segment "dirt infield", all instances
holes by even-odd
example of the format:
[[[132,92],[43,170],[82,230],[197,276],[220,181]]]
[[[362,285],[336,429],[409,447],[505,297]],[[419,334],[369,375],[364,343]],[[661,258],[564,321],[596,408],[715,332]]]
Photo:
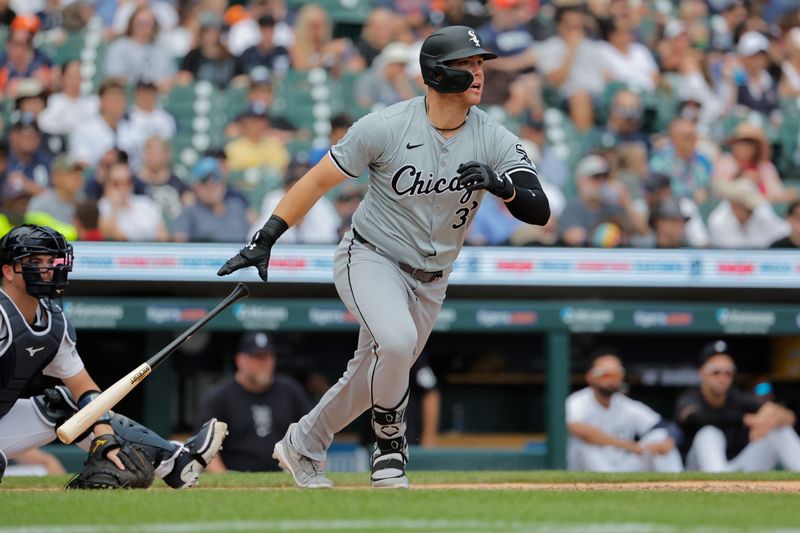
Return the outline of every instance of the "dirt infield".
[[[589,491],[667,491],[690,492],[731,493],[800,493],[800,481],[737,481],[720,480],[716,481],[669,481],[647,482],[629,482],[611,483],[607,482],[585,483],[509,483],[487,484],[426,484],[412,485],[412,489],[425,490],[514,490],[582,492]]]

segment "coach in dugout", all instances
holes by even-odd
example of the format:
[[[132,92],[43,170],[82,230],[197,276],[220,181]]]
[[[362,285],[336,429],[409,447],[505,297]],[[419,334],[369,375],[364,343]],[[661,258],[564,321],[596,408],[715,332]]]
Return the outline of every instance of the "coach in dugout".
[[[242,335],[235,358],[236,372],[213,387],[201,401],[200,420],[207,413],[218,413],[219,419],[227,422],[229,434],[224,447],[213,461],[209,464],[208,471],[218,473],[230,470],[239,471],[279,471],[278,463],[271,457],[274,445],[284,436],[290,423],[297,421],[311,409],[312,405],[301,386],[290,377],[275,374],[275,352],[272,340],[265,332],[247,332]]]
[[[567,464],[569,470],[613,472],[653,471],[664,472],[681,472],[683,468],[680,455],[676,446],[681,437],[680,432],[675,424],[664,419],[652,409],[643,403],[630,398],[621,392],[625,371],[621,360],[615,349],[608,348],[596,348],[592,354],[590,367],[586,374],[587,387],[573,393],[567,398],[566,407],[567,428],[569,433]]]
[[[732,386],[736,370],[734,360],[725,342],[720,340],[704,346],[700,356],[700,387],[687,391],[679,397],[676,408],[676,420],[683,428],[686,438],[686,469],[711,472],[750,471],[768,471],[779,465],[787,470],[800,471],[800,438],[793,428],[796,418],[791,410],[770,401],[766,401]]]

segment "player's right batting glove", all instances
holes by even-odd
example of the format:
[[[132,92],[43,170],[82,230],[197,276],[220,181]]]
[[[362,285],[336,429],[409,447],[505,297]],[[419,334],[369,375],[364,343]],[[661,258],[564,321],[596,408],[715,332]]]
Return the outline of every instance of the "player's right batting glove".
[[[459,184],[464,187],[469,191],[484,189],[504,200],[508,200],[514,196],[514,186],[510,179],[505,175],[500,176],[490,167],[485,164],[474,161],[461,164],[457,170],[459,177]]]
[[[288,229],[288,225],[279,217],[272,215],[262,228],[256,232],[250,242],[241,249],[239,253],[228,260],[218,271],[218,276],[225,276],[244,267],[255,266],[261,279],[266,283],[268,276],[268,266],[272,247],[277,239]]]

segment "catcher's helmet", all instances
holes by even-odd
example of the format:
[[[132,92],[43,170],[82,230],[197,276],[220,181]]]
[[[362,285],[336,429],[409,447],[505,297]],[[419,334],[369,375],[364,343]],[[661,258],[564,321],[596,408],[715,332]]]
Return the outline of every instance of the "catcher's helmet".
[[[26,286],[26,292],[32,296],[51,298],[59,296],[67,284],[68,273],[72,270],[73,260],[73,251],[72,247],[61,233],[47,226],[25,224],[14,228],[5,235],[0,242],[0,259],[3,265],[10,264],[16,272],[22,273]],[[24,258],[33,255],[50,255],[55,257],[52,265],[39,264],[35,265],[23,261]],[[48,271],[53,272],[49,279],[45,279],[43,274]]]
[[[473,76],[471,72],[450,67],[444,63],[477,55],[482,55],[484,59],[495,59],[498,55],[483,49],[475,30],[467,26],[449,26],[438,30],[424,40],[420,54],[420,62],[423,79],[426,85],[442,93],[455,93],[467,91],[473,81]]]

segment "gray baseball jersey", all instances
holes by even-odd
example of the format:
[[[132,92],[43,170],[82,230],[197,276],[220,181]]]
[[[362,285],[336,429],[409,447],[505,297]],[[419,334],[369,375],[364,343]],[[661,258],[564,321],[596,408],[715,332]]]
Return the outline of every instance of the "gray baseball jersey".
[[[519,169],[535,172],[533,165],[523,149],[518,138],[476,107],[471,109],[464,128],[449,139],[444,138],[429,124],[423,97],[417,97],[369,114],[355,123],[341,141],[330,149],[331,157],[341,171],[352,177],[360,176],[365,168],[369,168],[369,190],[353,217],[353,225],[366,239],[397,260],[427,271],[443,270],[453,263],[463,244],[468,224],[486,191],[468,192],[458,185],[457,167],[464,162],[478,161],[489,165],[499,174]]]

